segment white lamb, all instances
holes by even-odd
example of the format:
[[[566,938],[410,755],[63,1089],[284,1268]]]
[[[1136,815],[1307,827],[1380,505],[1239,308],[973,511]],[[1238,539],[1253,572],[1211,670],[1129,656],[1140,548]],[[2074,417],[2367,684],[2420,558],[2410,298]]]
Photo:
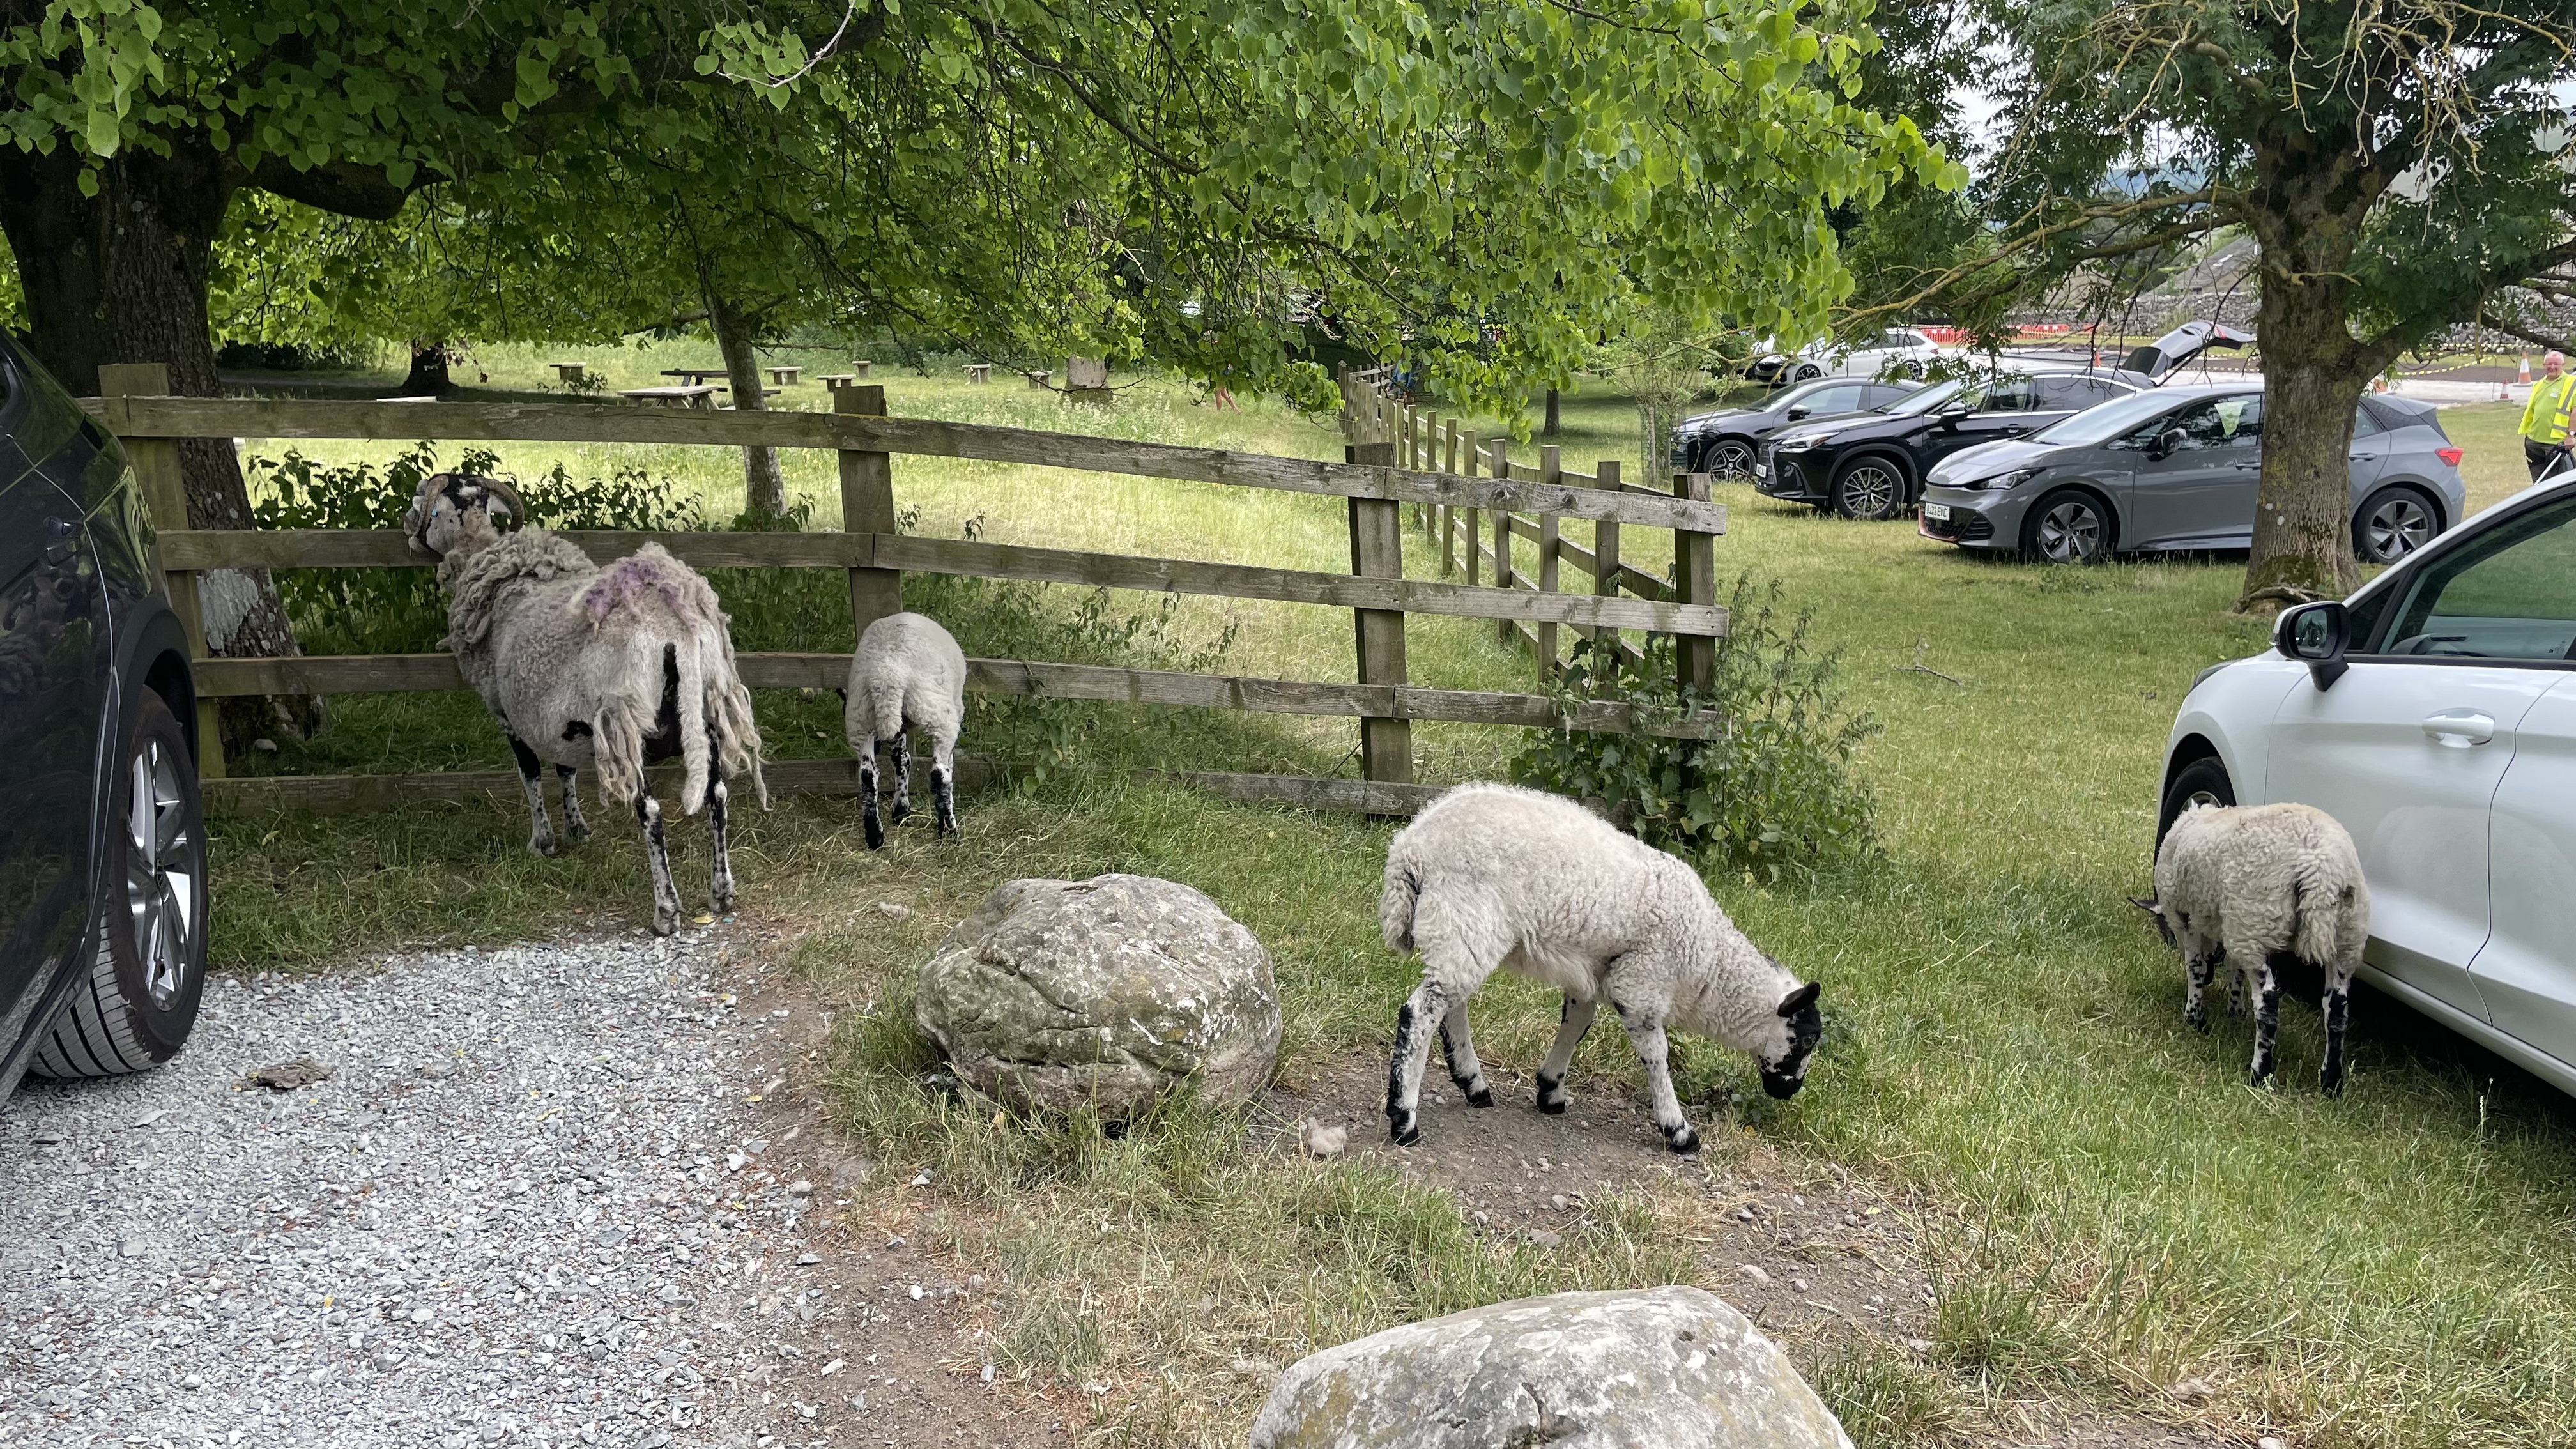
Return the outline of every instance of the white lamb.
[[[2155,899],[2132,899],[2154,916],[2168,943],[2179,946],[2187,963],[2186,1021],[2196,1029],[2208,1029],[2204,993],[2221,961],[2228,964],[2230,1012],[2241,1016],[2246,977],[2254,977],[2257,1031],[2250,1081],[2260,1087],[2274,1070],[2279,993],[2275,954],[2285,954],[2322,971],[2326,1045],[2319,1085],[2330,1096],[2342,1090],[2350,987],[2369,935],[2369,896],[2358,855],[2347,832],[2332,816],[2307,805],[2287,803],[2249,807],[2196,806],[2175,820],[2159,848],[2154,869]]]
[[[1554,985],[1565,994],[1560,1029],[1537,1078],[1537,1107],[1550,1115],[1567,1110],[1564,1074],[1602,999],[1618,1013],[1646,1070],[1656,1124],[1677,1154],[1695,1151],[1699,1141],[1676,1099],[1668,1062],[1667,1026],[1684,1028],[1755,1055],[1767,1093],[1784,1099],[1797,1093],[1822,1033],[1816,983],[1804,983],[1753,945],[1730,921],[1689,865],[1620,831],[1568,799],[1496,784],[1466,784],[1443,794],[1391,843],[1378,914],[1390,948],[1421,951],[1424,977],[1398,1014],[1386,1107],[1392,1139],[1401,1146],[1418,1140],[1417,1097],[1435,1024],[1454,1080],[1474,1108],[1493,1102],[1470,1038],[1466,1003],[1497,967]]]
[[[890,745],[894,778],[893,820],[900,822],[910,814],[908,730],[926,731],[931,741],[933,806],[937,831],[943,837],[958,832],[954,806],[953,755],[964,712],[965,657],[954,639],[940,624],[920,614],[904,612],[877,619],[861,635],[852,662],[845,702],[845,734],[860,760],[865,839],[869,849],[881,848],[885,838],[879,816],[877,746]]]
[[[577,769],[595,764],[603,799],[633,808],[645,834],[654,892],[653,930],[666,936],[676,929],[680,906],[668,863],[661,808],[646,788],[645,765],[675,756],[684,760],[683,814],[707,807],[713,851],[711,906],[718,914],[731,908],[735,895],[727,838],[727,772],[748,773],[765,808],[767,800],[749,694],[738,676],[726,618],[706,581],[654,543],[602,568],[569,541],[541,529],[518,529],[525,509],[514,489],[497,480],[441,473],[422,481],[405,523],[413,549],[439,557],[438,580],[450,597],[448,646],[508,737],[534,817],[530,849],[551,857],[556,848],[540,777],[541,762],[555,765],[569,835],[588,837],[574,788]]]

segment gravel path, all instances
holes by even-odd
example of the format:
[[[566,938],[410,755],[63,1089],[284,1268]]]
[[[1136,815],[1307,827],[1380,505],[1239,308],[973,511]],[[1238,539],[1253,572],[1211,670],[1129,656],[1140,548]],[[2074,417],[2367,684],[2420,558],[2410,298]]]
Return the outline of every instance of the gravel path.
[[[371,968],[297,979],[214,979],[191,1047],[165,1069],[120,1082],[28,1085],[0,1113],[0,1444],[320,1445],[768,1443],[797,1405],[767,1401],[762,1328],[782,1329],[821,1310],[799,1225],[813,1188],[757,1170],[765,1143],[744,1140],[742,1062],[760,1038],[722,990],[729,934],[720,926],[664,942],[608,940],[394,957]],[[326,1081],[284,1092],[242,1083],[248,1073],[310,1056],[334,1071]]]

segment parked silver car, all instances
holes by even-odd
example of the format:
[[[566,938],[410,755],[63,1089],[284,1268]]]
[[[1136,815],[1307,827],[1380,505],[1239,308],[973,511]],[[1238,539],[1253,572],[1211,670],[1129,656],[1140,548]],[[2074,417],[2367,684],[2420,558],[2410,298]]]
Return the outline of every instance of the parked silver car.
[[[2259,477],[2264,396],[2258,383],[2159,389],[2116,400],[2078,414],[2024,439],[1993,443],[1953,454],[1929,472],[1918,532],[1966,548],[2014,550],[2042,562],[2092,562],[2116,552],[2242,548],[2250,545]],[[2467,498],[2457,467],[2461,457],[2427,403],[2375,394],[2358,403],[2350,463],[2355,551],[2365,562],[2393,564],[2461,520]]]

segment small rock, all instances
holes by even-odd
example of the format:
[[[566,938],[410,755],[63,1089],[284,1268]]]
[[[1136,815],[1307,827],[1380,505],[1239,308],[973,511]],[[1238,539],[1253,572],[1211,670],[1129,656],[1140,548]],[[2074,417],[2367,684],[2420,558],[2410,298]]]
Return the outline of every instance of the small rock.
[[[289,1091],[329,1079],[334,1073],[334,1069],[320,1064],[308,1054],[294,1061],[260,1068],[243,1079],[241,1085],[266,1087],[278,1091]]]
[[[1564,1240],[1560,1233],[1544,1229],[1528,1229],[1525,1236],[1532,1245],[1545,1249],[1553,1249],[1561,1246]]]
[[[2215,1387],[2205,1380],[2196,1377],[2182,1379],[2170,1386],[2168,1392],[2176,1401],[2187,1404],[2200,1404],[2214,1396]]]
[[[1747,1279],[1757,1283],[1767,1283],[1771,1281],[1771,1276],[1766,1269],[1757,1264],[1745,1263],[1739,1267],[1740,1274]]]
[[[890,920],[899,922],[911,919],[915,913],[911,908],[895,902],[882,900],[875,903],[875,908],[881,915]]]
[[[2257,1449],[2287,1449],[2286,1443],[2282,1438],[2275,1436],[2264,1436],[2257,1440]]]
[[[811,1252],[800,1253],[796,1261],[799,1266],[813,1266],[818,1264],[822,1261],[819,1255]]]
[[[993,1383],[997,1376],[997,1368],[994,1364],[986,1363],[981,1370],[981,1381],[988,1385]]]
[[[1811,1286],[1808,1280],[1798,1278],[1792,1280],[1792,1286],[1795,1291],[1803,1294],[1811,1291]]]
[[[1910,1338],[1905,1341],[1908,1349],[1917,1354],[1928,1354],[1933,1346],[1930,1340],[1918,1338]]]
[[[256,751],[263,753],[274,754],[279,748],[273,739],[262,737],[253,739],[252,748]]]
[[[1309,1120],[1302,1125],[1300,1135],[1300,1148],[1307,1156],[1318,1159],[1327,1159],[1342,1153],[1348,1145],[1348,1132],[1346,1127]]]
[[[1247,1378],[1273,1378],[1280,1372],[1277,1366],[1265,1360],[1253,1359],[1238,1359],[1231,1364],[1231,1372],[1237,1376]]]
[[[925,1297],[925,1291],[921,1284],[916,1283],[910,1286],[909,1295],[912,1300],[919,1301]]]
[[[799,1179],[790,1183],[786,1190],[790,1196],[805,1197],[810,1196],[814,1189],[810,1180]]]
[[[130,1237],[119,1238],[116,1248],[117,1256],[122,1259],[135,1259],[141,1257],[144,1251],[143,1245]]]

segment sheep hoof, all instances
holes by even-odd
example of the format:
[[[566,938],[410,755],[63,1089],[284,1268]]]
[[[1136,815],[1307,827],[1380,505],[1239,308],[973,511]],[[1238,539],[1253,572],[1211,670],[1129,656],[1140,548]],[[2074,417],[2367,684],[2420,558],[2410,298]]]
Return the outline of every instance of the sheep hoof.
[[[884,848],[886,838],[883,830],[871,820],[864,831],[866,847],[872,851]]]
[[[2342,1093],[2344,1082],[2342,1072],[2333,1072],[2321,1073],[2320,1088],[2324,1095],[2331,1097],[2339,1097]]]
[[[1419,1142],[1421,1133],[1417,1122],[1406,1122],[1398,1124],[1390,1124],[1390,1138],[1393,1144],[1399,1147],[1409,1147]]]
[[[908,803],[899,800],[891,808],[889,812],[889,819],[895,823],[902,823],[910,817],[912,810]]]
[[[552,837],[540,840],[531,840],[530,847],[532,854],[545,858],[553,858],[557,853],[557,846]]]
[[[576,825],[569,828],[567,832],[568,837],[575,843],[584,843],[590,839],[591,833],[587,827],[582,825]]]
[[[1677,1155],[1689,1155],[1697,1153],[1700,1147],[1700,1141],[1694,1129],[1685,1124],[1681,1129],[1666,1134],[1670,1150]]]
[[[1555,1096],[1541,1095],[1536,1102],[1537,1110],[1546,1115],[1564,1115],[1569,1110],[1570,1102],[1568,1098],[1561,1095]]]
[[[2207,1033],[2210,1029],[2210,1023],[2206,1012],[2200,1013],[2187,1013],[2185,1018],[2187,1026],[2198,1032]]]
[[[2251,1088],[2259,1090],[2271,1086],[2271,1072],[2266,1069],[2250,1072],[2248,1083]]]
[[[1472,1108],[1480,1109],[1489,1108],[1493,1105],[1493,1096],[1489,1086],[1480,1085],[1471,1090],[1462,1087],[1467,1105]]]

